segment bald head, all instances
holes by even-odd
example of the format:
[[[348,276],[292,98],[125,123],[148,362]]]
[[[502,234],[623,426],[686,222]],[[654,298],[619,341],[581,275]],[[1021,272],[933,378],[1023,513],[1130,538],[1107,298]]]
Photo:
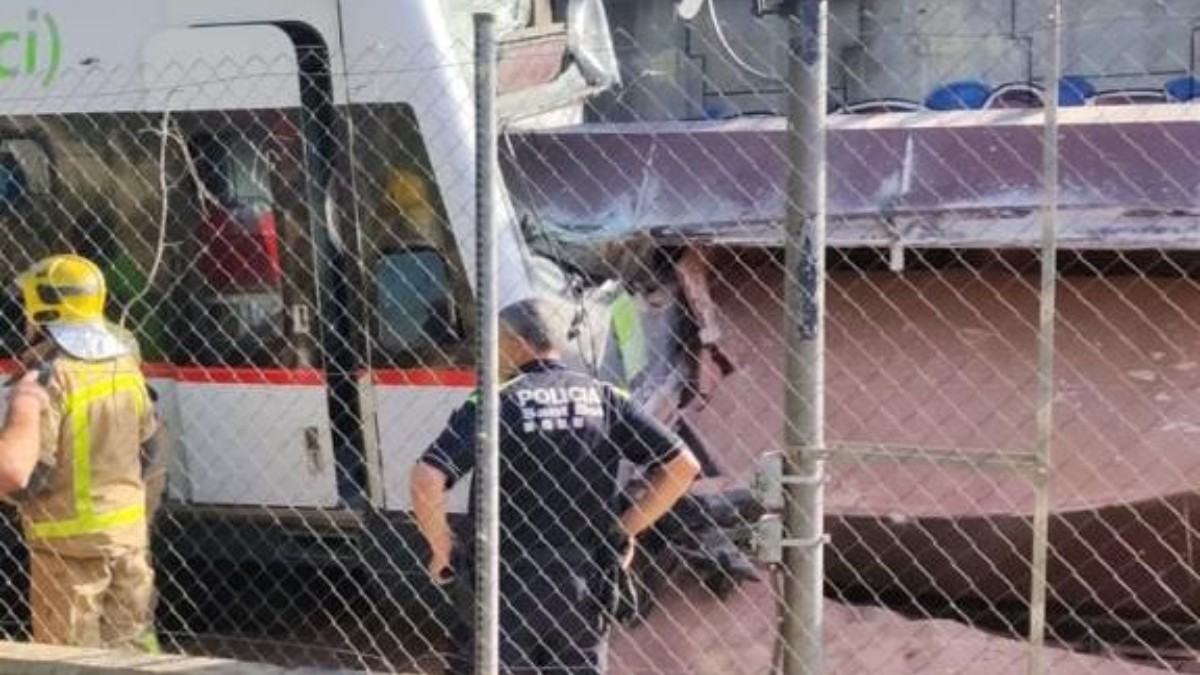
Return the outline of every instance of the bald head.
[[[499,313],[500,345],[501,357],[506,367],[511,370],[533,360],[560,357],[566,343],[567,325],[564,308],[547,299],[535,298],[517,302],[506,307]]]

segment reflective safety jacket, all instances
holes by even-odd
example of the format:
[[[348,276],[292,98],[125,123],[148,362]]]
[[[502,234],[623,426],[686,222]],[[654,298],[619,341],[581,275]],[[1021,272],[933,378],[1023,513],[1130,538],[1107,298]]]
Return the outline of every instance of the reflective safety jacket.
[[[128,355],[102,361],[84,361],[60,354],[51,364],[51,377],[47,386],[52,404],[42,415],[42,450],[40,461],[51,473],[45,487],[26,498],[20,505],[28,547],[84,558],[148,547],[146,494],[141,462],[141,444],[155,432],[154,412],[136,356]]]

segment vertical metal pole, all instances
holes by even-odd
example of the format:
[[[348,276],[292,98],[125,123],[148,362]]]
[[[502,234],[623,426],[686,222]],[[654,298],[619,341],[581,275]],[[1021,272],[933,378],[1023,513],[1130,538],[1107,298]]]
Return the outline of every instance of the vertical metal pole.
[[[479,392],[476,459],[475,610],[475,674],[496,675],[499,671],[499,506],[498,331],[496,233],[495,227],[497,150],[495,106],[496,90],[496,48],[493,14],[474,14],[476,155],[475,160],[477,247],[477,318],[478,334],[477,377]]]
[[[1043,160],[1043,197],[1037,377],[1038,385],[1035,451],[1039,468],[1036,480],[1033,529],[1029,635],[1030,648],[1029,675],[1041,675],[1045,672],[1044,649],[1046,612],[1049,514],[1049,485],[1054,387],[1053,375],[1054,359],[1054,327],[1056,311],[1057,249],[1057,208],[1059,187],[1058,104],[1058,89],[1061,71],[1062,0],[1046,0],[1048,28],[1047,50],[1046,99],[1044,113]]]
[[[827,0],[792,0],[789,6],[788,143],[789,173],[788,180],[785,303],[786,386],[785,401],[785,473],[792,477],[786,493],[785,522],[787,537],[794,541],[784,550],[784,590],[782,606],[782,670],[785,675],[819,675],[823,670],[823,490],[824,462],[820,459],[824,443],[824,362],[825,200],[826,186],[825,125],[827,90]]]

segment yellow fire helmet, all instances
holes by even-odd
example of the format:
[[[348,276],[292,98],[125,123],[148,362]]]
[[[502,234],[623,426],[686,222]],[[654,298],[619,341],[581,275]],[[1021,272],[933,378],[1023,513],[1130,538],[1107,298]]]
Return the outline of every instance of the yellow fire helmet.
[[[105,360],[129,353],[128,346],[108,328],[104,315],[106,284],[103,274],[97,265],[82,257],[74,255],[56,255],[41,260],[20,276],[17,281],[22,297],[27,321],[43,328],[62,350],[74,357],[86,360]]]

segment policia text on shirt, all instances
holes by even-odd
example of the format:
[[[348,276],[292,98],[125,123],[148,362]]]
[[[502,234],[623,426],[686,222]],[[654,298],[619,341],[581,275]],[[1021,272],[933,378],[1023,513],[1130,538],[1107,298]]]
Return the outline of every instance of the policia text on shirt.
[[[501,391],[500,416],[501,581],[500,662],[503,672],[603,672],[609,613],[607,608],[614,571],[630,562],[636,536],[654,524],[686,492],[700,469],[699,462],[679,438],[635,407],[623,392],[586,374],[569,370],[560,361],[563,330],[556,307],[544,299],[514,303],[500,313],[500,352],[502,375],[510,378]],[[414,513],[431,550],[430,573],[437,582],[471,578],[470,556],[464,547],[451,563],[453,544],[444,508],[446,491],[473,469],[476,407],[471,399],[452,416],[446,428],[423,456],[412,474]],[[618,468],[623,459],[649,471],[650,487],[640,500],[621,514],[613,510],[619,491]],[[470,622],[461,622],[450,631],[454,646],[449,669],[460,674],[470,672],[473,648]]]

